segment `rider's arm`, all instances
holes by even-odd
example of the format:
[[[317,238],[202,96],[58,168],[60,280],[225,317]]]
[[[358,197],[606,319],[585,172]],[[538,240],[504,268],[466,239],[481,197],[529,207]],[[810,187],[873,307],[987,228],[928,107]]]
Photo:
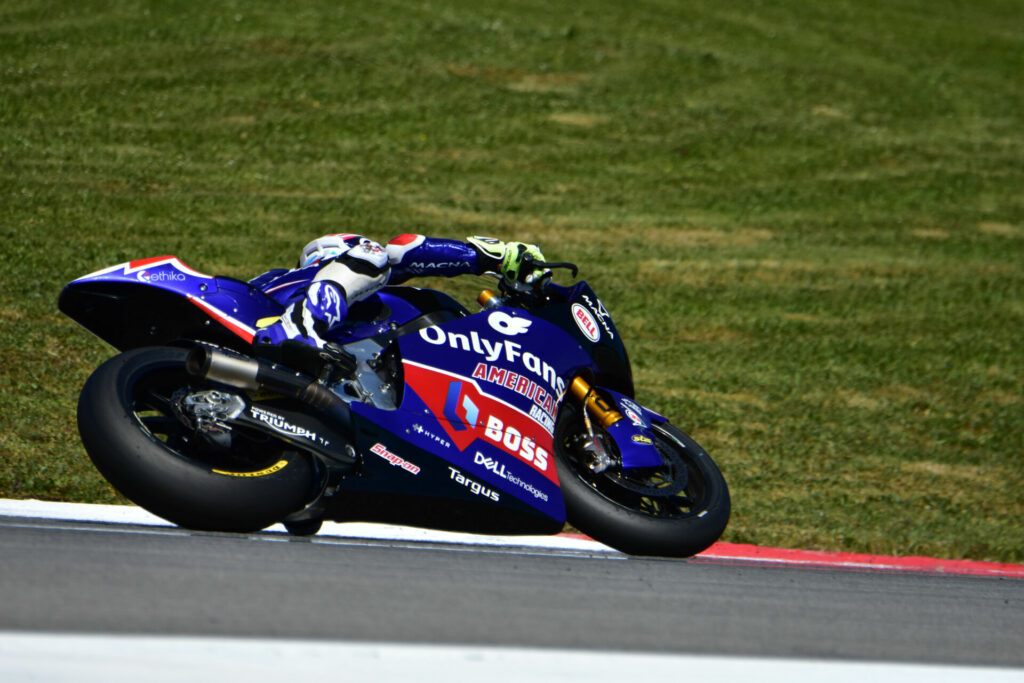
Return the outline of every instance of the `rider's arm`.
[[[397,284],[405,281],[412,277],[430,275],[449,277],[465,274],[499,273],[512,281],[518,276],[523,257],[527,255],[543,262],[543,256],[537,247],[517,242],[506,243],[493,238],[481,237],[470,237],[468,242],[447,239],[433,238],[412,234],[403,234],[391,240],[387,246],[388,259],[391,266],[390,282]]]
[[[479,274],[489,269],[490,264],[480,258],[477,250],[467,243],[455,240],[438,238],[429,238],[422,235],[404,234],[396,237],[389,242],[386,248],[391,268],[390,284],[399,284],[413,277],[426,276],[450,277],[467,274]]]

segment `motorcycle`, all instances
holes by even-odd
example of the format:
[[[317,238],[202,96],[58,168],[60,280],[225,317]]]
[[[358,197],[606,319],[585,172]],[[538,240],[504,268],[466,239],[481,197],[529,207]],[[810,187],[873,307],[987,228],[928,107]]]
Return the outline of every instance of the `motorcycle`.
[[[599,541],[628,554],[684,557],[699,553],[718,539],[729,521],[730,499],[725,479],[704,449],[662,415],[636,402],[630,363],[620,334],[602,301],[584,280],[563,287],[550,274],[559,268],[579,272],[574,263],[529,263],[546,273],[533,283],[499,281],[498,292],[484,289],[473,312],[440,290],[391,285],[352,306],[344,324],[332,334],[331,348],[343,350],[353,366],[339,376],[326,360],[318,367],[263,356],[252,343],[259,329],[276,321],[309,280],[299,272],[265,292],[259,277],[249,282],[201,273],[172,255],[123,263],[71,281],[60,294],[58,309],[121,352],[93,371],[79,397],[77,419],[83,446],[99,471],[118,491],[143,508],[181,527],[207,531],[252,532],[281,521],[292,535],[315,535],[323,521],[370,521],[490,534],[555,534],[568,524]]]

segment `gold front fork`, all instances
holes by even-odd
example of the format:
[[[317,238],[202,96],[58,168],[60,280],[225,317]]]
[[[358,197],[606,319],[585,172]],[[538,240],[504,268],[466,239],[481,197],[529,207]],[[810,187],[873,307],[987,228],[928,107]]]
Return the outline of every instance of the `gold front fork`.
[[[580,377],[576,377],[570,385],[569,392],[577,401],[585,406],[586,412],[594,416],[603,428],[607,429],[611,425],[623,418],[622,414],[602,396],[598,392],[594,391],[592,386]]]

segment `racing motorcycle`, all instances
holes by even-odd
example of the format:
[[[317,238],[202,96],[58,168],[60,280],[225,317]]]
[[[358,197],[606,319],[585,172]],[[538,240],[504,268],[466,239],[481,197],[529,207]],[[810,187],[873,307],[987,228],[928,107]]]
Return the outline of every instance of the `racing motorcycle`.
[[[59,295],[60,310],[121,352],[93,371],[80,394],[77,416],[82,443],[100,473],[128,499],[174,524],[201,531],[252,532],[281,521],[292,535],[315,535],[323,521],[370,521],[491,534],[555,534],[568,523],[597,540],[628,554],[684,557],[701,552],[720,537],[729,519],[730,499],[725,479],[705,450],[664,416],[636,402],[631,368],[622,338],[603,302],[584,280],[567,287],[552,282],[555,269],[578,270],[575,264],[532,262],[521,270],[547,269],[534,283],[499,281],[498,292],[486,288],[473,312],[440,290],[391,285],[355,304],[329,344],[352,362],[341,374],[325,355],[320,365],[262,356],[252,342],[260,328],[274,323],[307,283],[301,279],[264,291],[253,282],[200,273],[172,255],[131,261],[73,280]]]

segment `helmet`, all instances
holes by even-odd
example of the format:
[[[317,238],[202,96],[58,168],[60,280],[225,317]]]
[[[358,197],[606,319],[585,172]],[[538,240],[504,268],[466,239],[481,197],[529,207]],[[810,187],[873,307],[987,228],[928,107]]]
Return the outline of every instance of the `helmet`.
[[[351,246],[345,241],[357,236],[352,234],[329,234],[313,240],[303,248],[298,264],[298,268],[303,268],[324,260],[335,258],[348,251]]]

